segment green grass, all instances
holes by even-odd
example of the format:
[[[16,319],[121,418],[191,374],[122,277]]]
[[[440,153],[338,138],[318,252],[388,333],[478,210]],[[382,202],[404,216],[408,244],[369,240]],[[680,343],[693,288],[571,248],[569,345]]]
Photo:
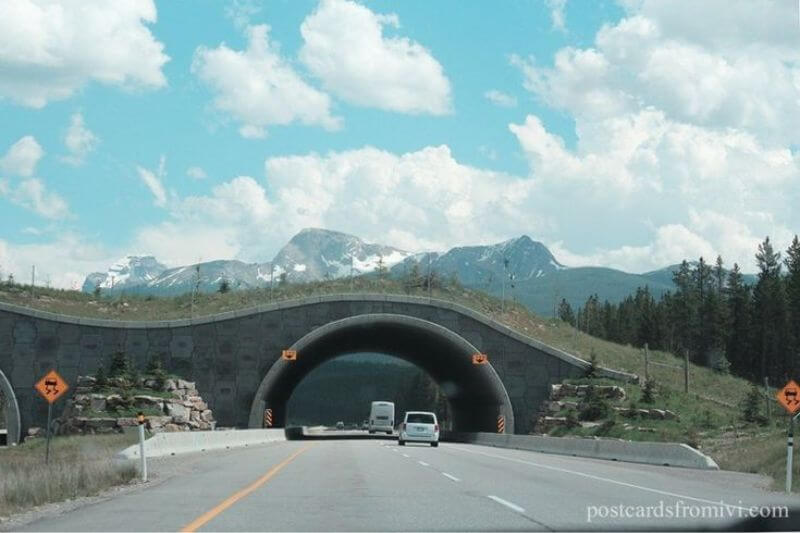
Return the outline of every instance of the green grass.
[[[128,463],[116,463],[111,460],[115,453],[137,441],[135,434],[122,434],[86,436],[56,437],[51,440],[50,463],[45,465],[45,438],[30,439],[18,446],[0,450],[0,516],[5,516],[47,503],[94,495],[110,487],[128,483],[136,476],[135,465]]]

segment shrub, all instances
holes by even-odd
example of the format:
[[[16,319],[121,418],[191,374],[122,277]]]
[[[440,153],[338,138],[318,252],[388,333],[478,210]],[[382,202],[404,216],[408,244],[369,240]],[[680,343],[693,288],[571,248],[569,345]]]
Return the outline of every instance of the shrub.
[[[108,386],[108,382],[105,371],[104,367],[101,365],[98,369],[95,375],[95,384],[94,386],[95,390],[99,391],[103,389]]]
[[[109,377],[112,378],[129,377],[130,368],[129,367],[128,359],[123,350],[117,350],[112,357],[112,359],[109,370]]]
[[[656,382],[654,377],[650,376],[645,382],[642,392],[642,395],[641,399],[643,403],[651,404],[655,402]]]
[[[593,347],[590,353],[589,367],[585,371],[585,378],[593,378],[597,377],[597,369],[598,371],[597,358]]]
[[[578,417],[580,420],[593,421],[608,417],[611,413],[611,409],[607,400],[594,392],[594,389],[591,385],[587,390],[587,394],[583,402],[579,407],[579,412]]]
[[[742,416],[745,421],[762,425],[766,424],[767,420],[765,416],[761,412],[762,396],[757,386],[753,385],[742,403]]]

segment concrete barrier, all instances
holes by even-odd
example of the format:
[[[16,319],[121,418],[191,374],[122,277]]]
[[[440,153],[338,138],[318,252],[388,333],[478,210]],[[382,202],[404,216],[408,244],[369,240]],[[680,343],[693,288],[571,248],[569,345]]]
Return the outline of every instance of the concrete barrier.
[[[686,444],[662,442],[640,442],[611,439],[564,438],[543,436],[484,433],[450,433],[445,434],[442,440],[515,449],[527,450],[545,453],[658,465],[714,470],[720,469],[713,459]]]
[[[145,456],[150,457],[156,457],[203,451],[242,447],[286,440],[284,429],[248,429],[246,430],[203,431],[185,432],[168,432],[158,433],[145,441]],[[132,459],[139,458],[139,445],[138,443],[119,452],[116,457],[120,459]]]

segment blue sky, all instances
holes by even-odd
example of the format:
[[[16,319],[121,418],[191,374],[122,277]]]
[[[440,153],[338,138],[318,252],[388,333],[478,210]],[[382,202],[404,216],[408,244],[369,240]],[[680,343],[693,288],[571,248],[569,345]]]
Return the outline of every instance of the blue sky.
[[[218,258],[266,261],[298,230],[317,225],[413,251],[499,241],[525,233],[547,244],[566,265],[597,264],[644,272],[689,257],[720,255],[751,270],[756,243],[769,234],[783,247],[798,228],[799,173],[800,47],[796,1],[765,2],[755,11],[751,2],[660,3],[643,0],[600,2],[511,0],[499,3],[448,1],[191,1],[111,3],[19,1],[0,5],[0,212],[0,272],[25,276],[33,263],[53,285],[68,287],[125,254],[151,253],[171,265]]]

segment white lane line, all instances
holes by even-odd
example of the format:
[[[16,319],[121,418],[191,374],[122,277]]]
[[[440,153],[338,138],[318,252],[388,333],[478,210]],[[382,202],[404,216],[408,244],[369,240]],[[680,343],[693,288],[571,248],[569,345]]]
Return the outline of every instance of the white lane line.
[[[460,482],[460,479],[448,473],[442,472],[442,475],[450,479],[455,482]]]
[[[404,453],[403,455],[402,453],[403,457],[407,458],[411,458],[410,457],[409,455]]]
[[[488,495],[488,498],[515,511],[519,513],[523,514],[525,513],[525,509],[513,503],[493,495]]]
[[[565,473],[618,485],[667,496],[675,497],[715,505],[720,505],[749,512],[749,508],[726,503],[722,500],[718,501],[711,500],[670,492],[625,482],[585,473],[523,460],[489,453],[472,450],[468,450],[457,446],[452,446],[451,449],[456,449],[467,453],[471,453],[529,465],[540,468]]]
[[[431,465],[429,465],[429,464],[423,461],[418,461],[419,464],[426,467]]]

